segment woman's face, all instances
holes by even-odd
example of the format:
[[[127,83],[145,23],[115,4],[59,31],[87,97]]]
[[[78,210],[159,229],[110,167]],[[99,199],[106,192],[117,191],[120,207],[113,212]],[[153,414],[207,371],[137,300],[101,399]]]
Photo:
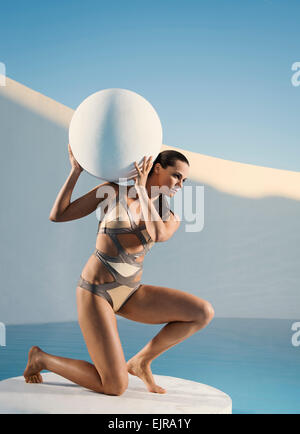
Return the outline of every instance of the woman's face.
[[[168,166],[164,169],[158,162],[155,168],[156,180],[156,184],[164,189],[163,193],[171,197],[175,195],[178,190],[182,188],[183,184],[187,178],[189,172],[189,168],[188,164],[180,160],[176,160],[175,165],[173,166]]]

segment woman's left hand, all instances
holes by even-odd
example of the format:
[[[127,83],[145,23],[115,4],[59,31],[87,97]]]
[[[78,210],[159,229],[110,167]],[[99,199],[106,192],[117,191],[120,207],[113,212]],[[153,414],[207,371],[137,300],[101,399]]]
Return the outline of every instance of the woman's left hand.
[[[140,170],[136,163],[135,161],[134,164],[137,171],[137,175],[134,179],[136,187],[137,186],[141,186],[145,187],[148,176],[149,173],[153,164],[152,160],[152,156],[151,155],[147,161],[147,157],[145,155],[143,162],[142,168]]]

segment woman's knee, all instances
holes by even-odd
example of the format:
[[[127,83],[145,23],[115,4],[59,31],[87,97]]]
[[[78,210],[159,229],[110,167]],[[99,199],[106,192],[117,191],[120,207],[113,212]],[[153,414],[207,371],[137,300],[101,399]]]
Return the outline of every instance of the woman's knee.
[[[108,379],[103,379],[103,383],[104,393],[110,395],[120,396],[121,395],[125,392],[128,387],[128,373],[126,370],[126,374],[118,375],[110,375]]]
[[[207,324],[213,319],[215,314],[214,309],[211,303],[207,301],[201,299],[201,303],[199,303],[197,311],[195,320],[201,324]]]

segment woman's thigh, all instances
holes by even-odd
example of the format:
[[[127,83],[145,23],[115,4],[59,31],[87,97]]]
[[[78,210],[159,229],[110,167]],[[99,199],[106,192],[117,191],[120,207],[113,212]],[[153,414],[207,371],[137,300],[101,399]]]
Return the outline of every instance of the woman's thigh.
[[[151,324],[159,324],[177,321],[202,321],[206,318],[213,316],[213,308],[209,302],[191,294],[175,289],[165,287],[141,284],[138,290],[134,293],[120,310],[116,312],[119,315],[134,321]]]
[[[117,327],[117,323],[115,313],[107,301],[103,298],[93,294],[83,288],[77,287],[77,307],[79,324],[91,358],[104,384],[111,379],[121,382],[128,380],[128,376],[126,362],[121,344]]]

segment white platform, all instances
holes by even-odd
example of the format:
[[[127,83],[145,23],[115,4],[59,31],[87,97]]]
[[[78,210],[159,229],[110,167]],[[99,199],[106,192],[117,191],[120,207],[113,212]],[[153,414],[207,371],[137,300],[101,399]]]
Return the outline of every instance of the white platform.
[[[178,378],[154,375],[157,384],[166,389],[167,394],[156,394],[148,392],[143,382],[138,378],[129,374],[129,387],[122,396],[109,396],[96,393],[83,388],[53,373],[42,373],[44,384],[26,384],[23,377],[16,377],[0,381],[0,413],[45,413],[49,414],[66,413],[133,414],[232,414],[232,402],[229,396],[217,389],[204,384]]]

